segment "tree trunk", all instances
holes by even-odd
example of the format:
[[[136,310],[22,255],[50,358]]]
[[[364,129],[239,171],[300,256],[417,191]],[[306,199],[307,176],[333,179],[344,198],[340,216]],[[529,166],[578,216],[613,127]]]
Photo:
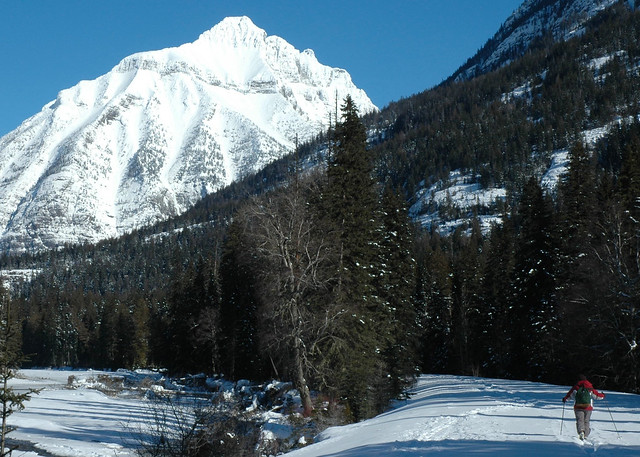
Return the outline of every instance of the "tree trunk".
[[[295,360],[296,368],[295,379],[296,387],[300,395],[303,412],[304,417],[309,417],[313,410],[313,406],[310,391],[305,378],[303,363],[300,351],[299,343],[298,340],[295,344]]]
[[[8,410],[8,406],[5,400],[2,404],[2,422],[0,442],[0,457],[3,457],[9,453],[5,452],[6,444],[7,424]],[[2,392],[6,395],[8,388],[8,378],[5,376],[3,376],[3,383]]]

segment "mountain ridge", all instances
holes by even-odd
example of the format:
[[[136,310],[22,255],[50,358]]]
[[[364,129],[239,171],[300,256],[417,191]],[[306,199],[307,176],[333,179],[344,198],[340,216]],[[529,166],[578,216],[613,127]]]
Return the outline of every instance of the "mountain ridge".
[[[525,0],[503,24],[492,38],[473,56],[468,59],[447,81],[462,81],[496,69],[523,55],[536,40],[541,38],[547,33],[551,33],[554,40],[565,40],[580,32],[585,23],[596,14],[615,4],[620,0]]]
[[[393,149],[411,151],[412,155],[404,157],[412,166],[397,165],[404,172],[402,184],[411,183],[406,188],[412,218],[426,228],[436,227],[444,234],[449,234],[462,226],[470,227],[475,213],[484,233],[488,232],[496,221],[500,221],[504,205],[514,201],[522,187],[521,177],[533,174],[541,177],[545,190],[553,195],[567,170],[567,154],[573,140],[580,139],[586,147],[592,148],[618,126],[631,118],[622,104],[613,109],[611,99],[624,100],[624,94],[607,97],[598,93],[608,82],[606,65],[618,59],[626,60],[628,53],[614,43],[593,45],[603,49],[592,49],[584,42],[580,54],[562,51],[586,37],[599,42],[595,29],[615,16],[633,17],[638,6],[625,1],[592,0],[527,1],[506,21],[501,30],[517,30],[513,24],[529,24],[528,20],[541,11],[541,4],[547,4],[547,10],[557,13],[565,6],[572,6],[564,12],[579,9],[584,13],[572,27],[564,27],[567,34],[552,40],[550,36],[527,50],[523,59],[514,54],[514,62],[503,62],[493,70],[485,69],[476,76],[452,78],[442,85],[391,106],[392,117],[383,109],[377,125],[392,125],[389,135]],[[591,92],[584,104],[577,103],[566,112],[572,93]],[[483,125],[490,117],[481,112],[492,104],[489,114],[502,111],[502,119],[491,125]],[[550,15],[550,26],[540,28],[529,36],[540,35],[554,24],[570,24],[570,20],[557,21],[558,16]],[[502,134],[509,140],[486,147],[503,127],[511,130]],[[584,68],[579,90],[571,87],[578,67]],[[423,157],[442,155],[447,157],[436,161],[447,163],[447,167],[433,167],[435,160]],[[463,157],[465,148],[455,143],[473,144],[474,153]],[[482,49],[470,61],[480,61],[483,57]],[[546,137],[546,141],[534,145],[532,139]],[[577,119],[583,119],[570,130],[566,127]],[[457,124],[447,121],[447,117],[459,119]],[[522,47],[529,46],[532,42],[524,39]],[[563,119],[555,118],[561,110]],[[531,130],[528,134],[520,136],[524,130]],[[440,109],[430,109],[441,104]]]

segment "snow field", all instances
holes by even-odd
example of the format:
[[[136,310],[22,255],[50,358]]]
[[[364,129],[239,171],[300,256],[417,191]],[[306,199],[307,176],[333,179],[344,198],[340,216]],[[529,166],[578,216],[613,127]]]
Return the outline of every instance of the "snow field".
[[[442,456],[541,457],[597,455],[605,457],[637,457],[640,453],[640,396],[606,391],[606,400],[596,402],[591,424],[593,432],[585,444],[577,438],[572,407],[568,404],[563,408],[562,398],[570,387],[528,382],[443,375],[422,375],[406,400],[397,402],[391,410],[372,419],[355,424],[327,429],[317,437],[304,437],[304,441],[315,443],[285,455],[293,457],[393,457]],[[118,395],[108,395],[93,388],[100,387],[101,375],[116,376],[120,374],[96,371],[24,370],[12,382],[15,389],[45,388],[26,403],[26,409],[11,416],[10,423],[18,427],[9,437],[22,443],[21,450],[14,452],[13,457],[76,456],[107,457],[135,455],[131,431],[140,431],[154,412],[141,396],[125,390]],[[283,415],[272,412],[265,413],[263,434],[285,438],[291,430]],[[122,376],[157,377],[157,373],[122,372]],[[69,389],[68,380],[70,375],[75,376]]]
[[[293,457],[330,456],[381,456],[392,457],[433,456],[460,457],[472,455],[521,457],[568,456],[591,454],[606,456],[640,456],[640,396],[608,392],[606,402],[597,402],[592,418],[592,432],[589,443],[581,443],[576,435],[574,414],[570,405],[566,405],[562,422],[562,397],[570,387],[514,381],[451,376],[424,375],[418,381],[409,400],[397,404],[391,411],[362,423],[328,429],[318,437],[315,444],[288,454]],[[615,421],[615,426],[611,421],[607,405]]]

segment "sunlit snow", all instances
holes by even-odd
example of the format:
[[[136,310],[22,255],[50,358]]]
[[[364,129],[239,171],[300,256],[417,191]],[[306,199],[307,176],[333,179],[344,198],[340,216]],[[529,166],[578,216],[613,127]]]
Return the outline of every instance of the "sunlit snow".
[[[399,403],[389,412],[362,423],[329,429],[320,435],[317,443],[286,455],[293,457],[356,457],[365,456],[396,457],[431,456],[464,457],[476,455],[514,457],[566,457],[592,454],[610,457],[628,457],[640,455],[640,396],[606,391],[606,399],[596,405],[591,421],[592,433],[586,444],[578,439],[572,410],[570,406],[563,407],[562,398],[570,387],[514,381],[453,376],[426,376],[421,377],[409,400]]]
[[[464,457],[472,455],[515,457],[576,456],[592,454],[610,457],[628,457],[640,455],[640,396],[607,391],[605,400],[596,403],[592,419],[592,434],[585,444],[577,438],[572,408],[560,401],[570,387],[527,382],[443,375],[422,375],[412,390],[410,398],[396,403],[391,410],[372,419],[351,425],[329,428],[317,437],[305,436],[300,442],[314,443],[287,454],[293,457],[352,457],[369,456],[392,457],[433,456]],[[34,457],[38,455],[107,457],[136,455],[126,431],[148,420],[151,412],[144,400],[131,396],[110,396],[92,389],[89,380],[99,377],[100,371],[23,370],[13,384],[17,388],[44,387],[43,391],[26,403],[26,409],[11,416],[11,423],[19,428],[10,434],[10,438],[23,442],[22,450],[14,452],[14,456]],[[271,411],[265,433],[276,435],[291,429],[282,426],[282,417]],[[70,374],[77,378],[70,389],[67,382]]]
[[[0,140],[0,244],[15,251],[40,249],[67,243],[94,242],[119,235],[183,212],[203,197],[293,151],[296,140],[303,142],[325,130],[338,102],[350,95],[362,113],[377,110],[365,93],[356,87],[345,70],[320,64],[311,50],[300,52],[280,37],[270,36],[245,16],[226,19],[200,36],[196,41],[174,48],[138,53],[125,58],[108,73],[94,80],[84,81],[59,93],[57,98]]]

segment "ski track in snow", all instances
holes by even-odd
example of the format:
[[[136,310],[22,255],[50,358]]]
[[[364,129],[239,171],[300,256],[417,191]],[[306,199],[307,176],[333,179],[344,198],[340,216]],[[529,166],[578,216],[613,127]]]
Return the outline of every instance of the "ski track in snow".
[[[607,457],[640,457],[640,396],[606,391],[606,399],[596,403],[592,419],[592,433],[587,442],[581,442],[576,435],[574,414],[570,405],[563,406],[561,399],[570,387],[528,382],[443,375],[422,375],[406,400],[397,402],[391,410],[367,421],[328,429],[315,438],[315,443],[285,455],[293,457],[410,457],[427,456],[464,457],[468,456],[505,457],[556,457],[593,455]],[[142,400],[131,397],[112,397],[88,388],[82,383],[72,390],[67,387],[67,377],[72,374],[78,379],[90,379],[103,373],[98,371],[22,370],[19,377],[11,381],[16,389],[45,387],[43,391],[26,403],[26,409],[11,416],[10,423],[19,428],[8,436],[22,444],[21,450],[14,452],[13,457],[67,457],[82,456],[105,457],[136,455],[126,430],[136,430],[148,420],[150,412]],[[305,437],[308,443],[314,437]]]
[[[462,457],[470,455],[516,457],[574,456],[593,455],[612,457],[640,456],[640,396],[608,392],[606,401],[596,403],[592,419],[592,433],[588,442],[582,442],[577,438],[572,407],[567,404],[564,411],[561,399],[570,387],[516,381],[450,376],[423,375],[413,390],[409,400],[397,404],[393,410],[362,423],[329,429],[320,435],[317,443],[288,454],[293,457],[330,457],[383,456],[387,457],[430,456]],[[611,421],[607,405],[615,421],[615,426]]]

